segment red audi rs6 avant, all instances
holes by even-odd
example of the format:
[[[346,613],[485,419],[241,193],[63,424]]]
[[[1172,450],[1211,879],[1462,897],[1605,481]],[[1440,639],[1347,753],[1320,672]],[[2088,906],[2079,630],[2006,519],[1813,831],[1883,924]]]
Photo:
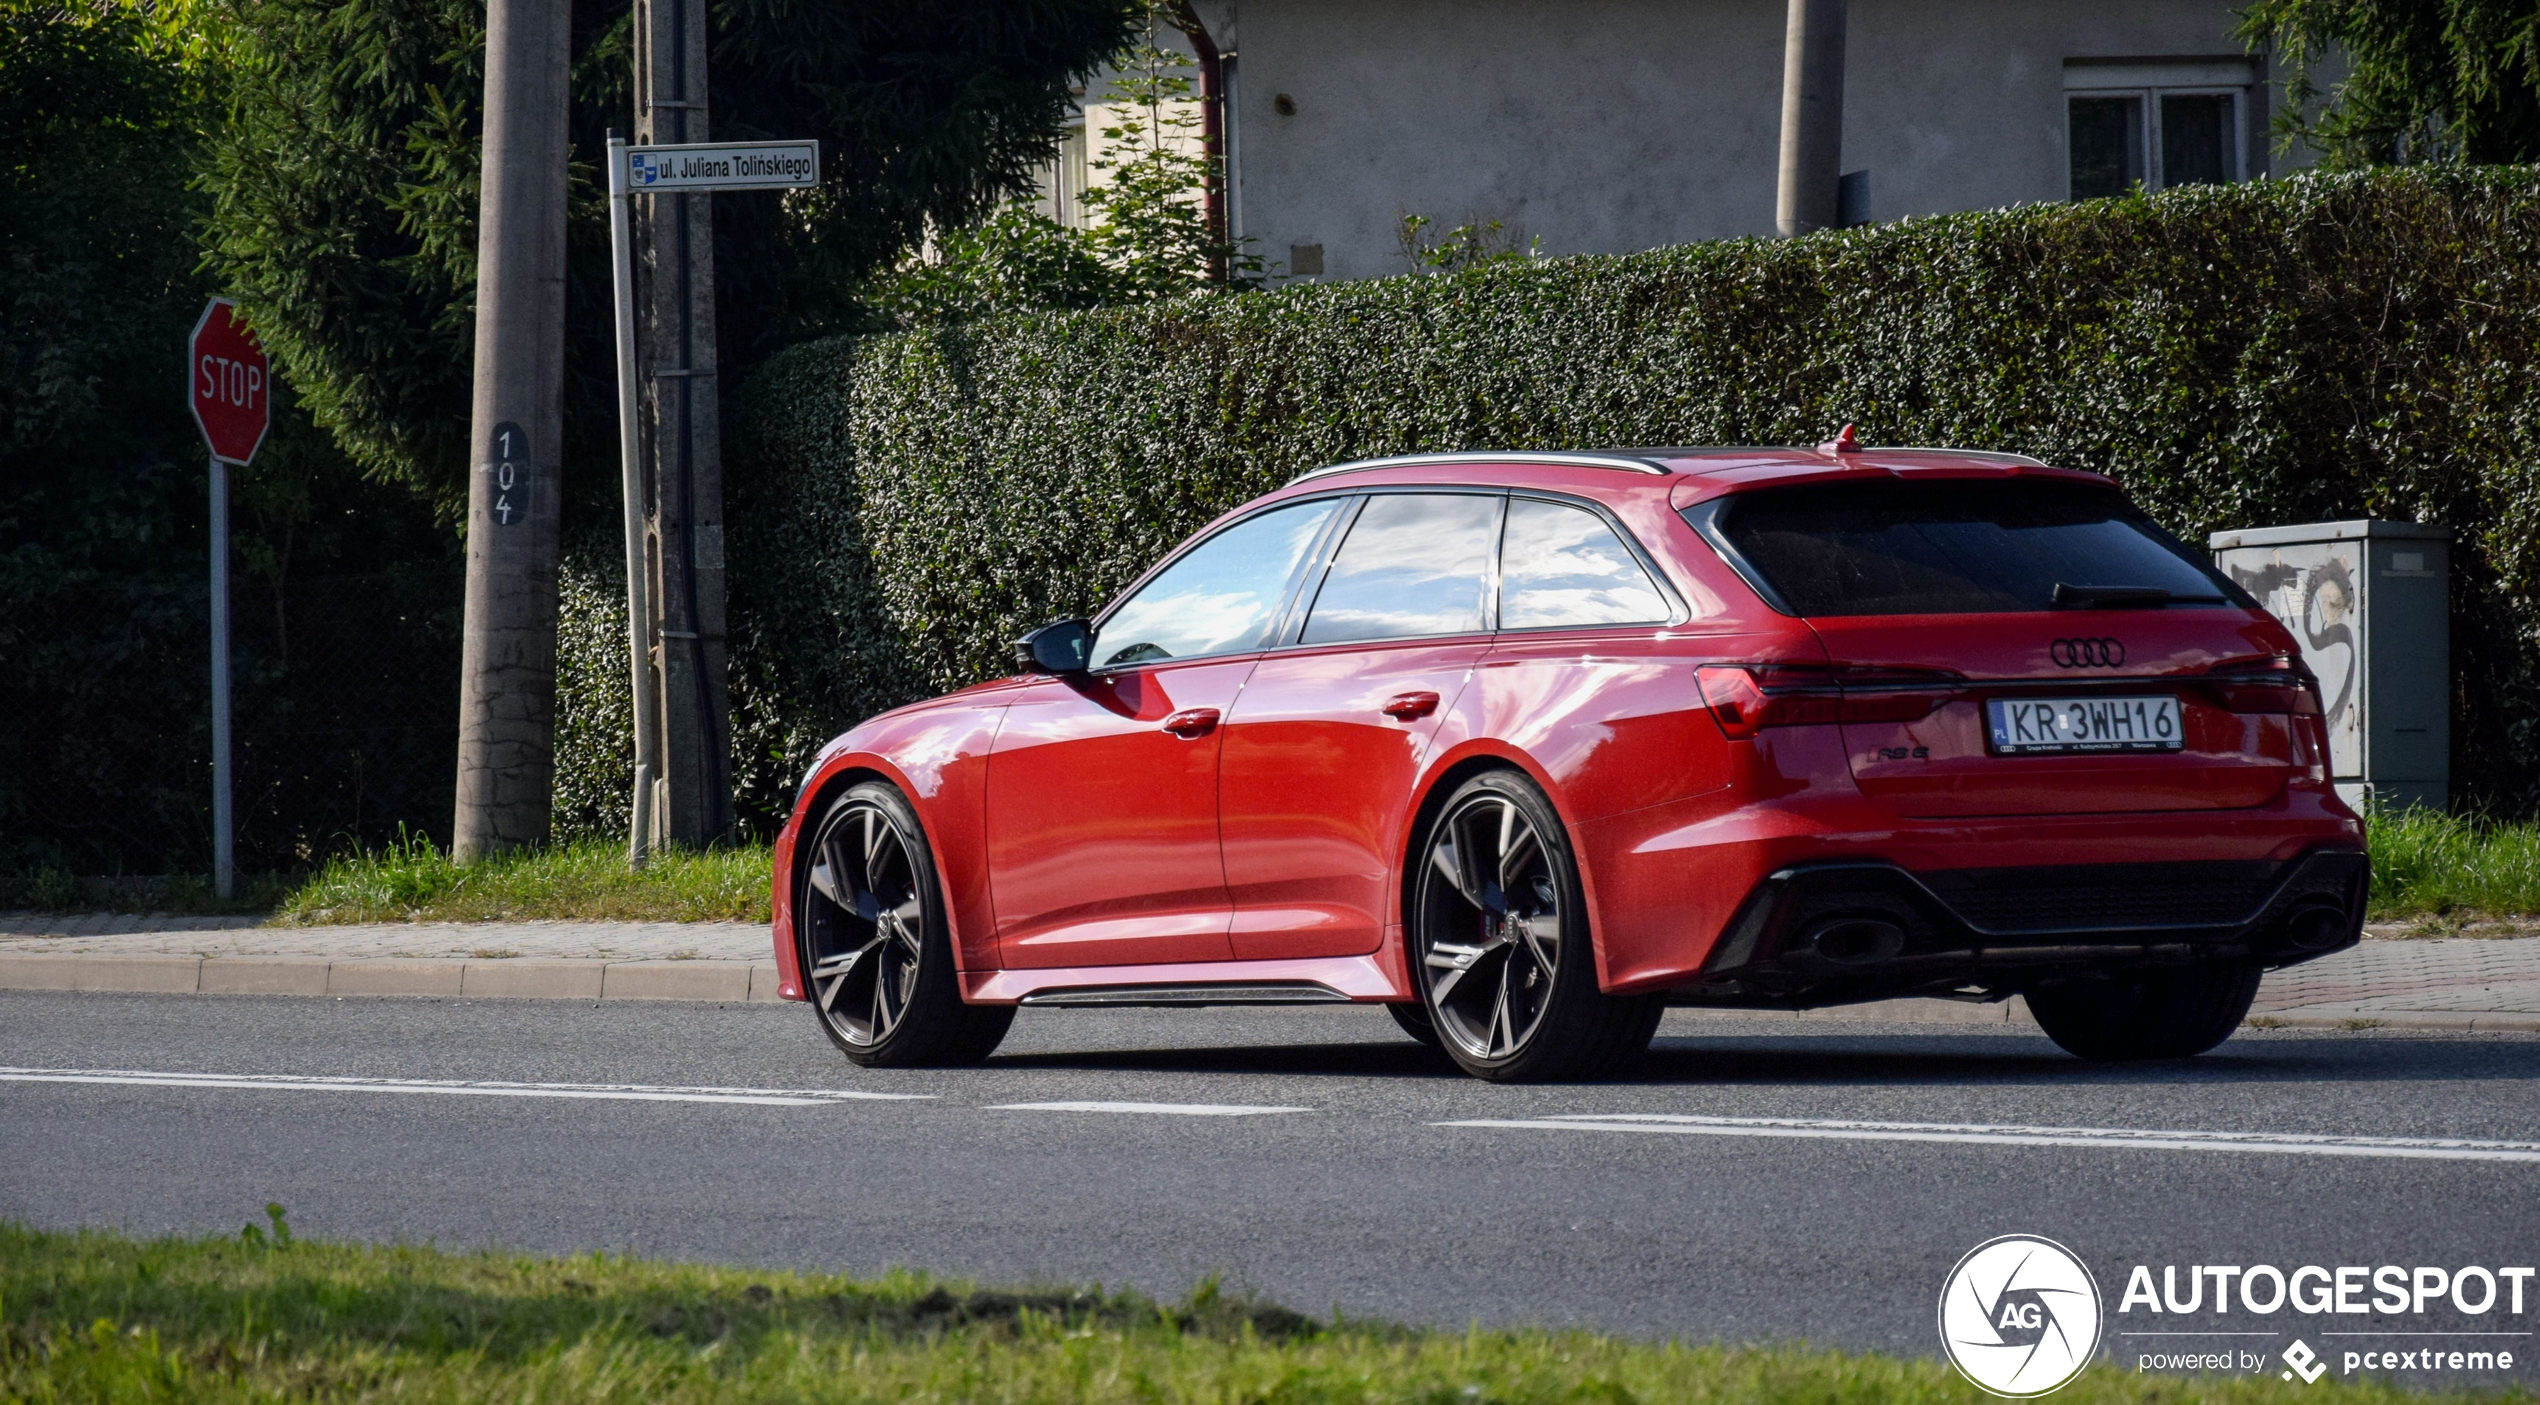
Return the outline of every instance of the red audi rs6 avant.
[[[1793,1009],[1910,995],[2026,1000],[2045,1033],[2086,1060],[2190,1057],[2222,1041],[2245,1015],[2262,972],[2355,943],[2368,879],[2362,824],[2331,789],[2317,689],[2280,624],[2098,476],[1999,453],[1857,447],[1849,432],[1828,446],[1422,455],[1320,469],[1211,523],[1091,619],[1054,622],[1017,642],[1017,675],[873,717],[824,749],[776,846],[773,929],[785,996],[808,1000],[847,1057],[870,1066],[978,1061],[1000,1041],[1017,1006],[1377,1003],[1472,1074],[1499,1081],[1611,1074],[1643,1052],[1668,1004]]]

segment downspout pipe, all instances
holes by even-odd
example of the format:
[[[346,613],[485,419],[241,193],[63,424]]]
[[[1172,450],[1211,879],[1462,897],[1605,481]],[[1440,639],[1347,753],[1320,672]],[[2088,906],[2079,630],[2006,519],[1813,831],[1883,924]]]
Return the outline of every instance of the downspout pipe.
[[[1199,63],[1203,153],[1210,169],[1203,188],[1203,213],[1208,235],[1216,250],[1210,257],[1211,280],[1223,284],[1230,275],[1225,251],[1229,242],[1225,192],[1227,180],[1225,160],[1224,57],[1189,0],[1177,0],[1170,13],[1171,22],[1190,40]]]

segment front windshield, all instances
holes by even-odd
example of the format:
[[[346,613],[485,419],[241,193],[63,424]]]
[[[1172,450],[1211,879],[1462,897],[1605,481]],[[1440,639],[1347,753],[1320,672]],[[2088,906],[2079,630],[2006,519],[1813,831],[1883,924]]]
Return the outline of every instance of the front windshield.
[[[1091,656],[1097,669],[1266,648],[1277,610],[1320,532],[1340,505],[1339,499],[1325,499],[1273,509],[1229,526],[1183,555],[1112,613],[1096,632]]]

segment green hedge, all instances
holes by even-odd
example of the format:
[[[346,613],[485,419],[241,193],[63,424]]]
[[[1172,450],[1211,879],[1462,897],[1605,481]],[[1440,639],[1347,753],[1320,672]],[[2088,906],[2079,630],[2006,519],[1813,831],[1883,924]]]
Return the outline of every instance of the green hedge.
[[[764,714],[743,761],[778,792],[803,743],[890,704],[1004,671],[1013,635],[1042,620],[1092,608],[1199,522],[1309,467],[1364,455],[1453,448],[1816,441],[1855,420],[1867,441],[2000,448],[2111,473],[2179,532],[2370,515],[2454,526],[2455,785],[2490,808],[2527,813],[2540,795],[2540,740],[2529,735],[2540,676],[2540,500],[2532,493],[2540,401],[2540,173],[2528,168],[2422,169],[2180,190],[2150,197],[1910,220],[1787,242],[1742,240],[1072,314],[1013,316],[932,330],[805,344],[778,355],[746,387],[733,448],[734,598]]]
[[[625,578],[621,540],[602,530],[573,537],[565,550],[561,574],[553,824],[557,839],[623,841],[627,838],[632,782],[632,692],[629,672]],[[732,755],[736,805],[748,830],[764,835],[781,821],[808,756],[845,725],[807,689],[791,699],[772,670],[787,656],[764,646],[758,619],[743,610],[732,619]],[[805,657],[813,657],[838,636],[827,630]]]

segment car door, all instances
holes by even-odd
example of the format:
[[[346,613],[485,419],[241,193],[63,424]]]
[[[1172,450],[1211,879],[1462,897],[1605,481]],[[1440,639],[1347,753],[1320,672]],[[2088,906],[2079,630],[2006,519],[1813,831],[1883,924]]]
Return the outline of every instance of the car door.
[[[1230,904],[1221,857],[1217,809],[1221,726],[1342,502],[1321,500],[1270,509],[1220,528],[1156,572],[1095,624],[1091,673],[1043,679],[1016,695],[990,754],[985,801],[988,860],[1001,963],[1012,969],[1228,960]]]
[[[1432,490],[1373,494],[1364,500],[1304,607],[1293,645],[1265,655],[1252,672],[1225,732],[1220,789],[1226,872],[1233,906],[1232,947],[1240,960],[1353,955],[1375,951],[1390,917],[1393,864],[1421,760],[1490,640],[1491,579],[1504,499],[1494,492]]]
[[[1569,825],[1574,852],[1600,903],[1593,925],[1604,970],[1654,963],[1680,947],[1692,911],[1717,928],[1730,914],[1705,908],[1740,895],[1719,895],[1699,858],[1682,850],[1642,851],[1640,842],[1656,832],[1679,831],[1728,808],[1729,743],[1705,706],[1695,677],[1703,661],[1739,656],[1755,637],[1723,632],[1740,626],[1715,619],[1695,621],[1661,572],[1633,544],[1624,524],[1583,501],[1512,494],[1501,546],[1497,634],[1459,709],[1480,732],[1522,750],[1544,773]]]

